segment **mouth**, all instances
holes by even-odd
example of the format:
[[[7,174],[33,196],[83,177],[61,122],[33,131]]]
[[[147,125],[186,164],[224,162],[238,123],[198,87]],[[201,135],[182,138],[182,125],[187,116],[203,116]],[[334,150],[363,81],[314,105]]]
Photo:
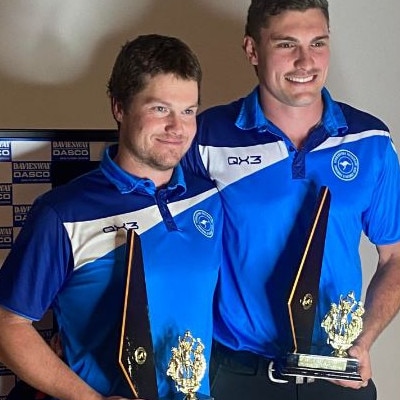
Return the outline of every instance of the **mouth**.
[[[290,82],[303,84],[311,82],[316,79],[316,75],[299,76],[291,75],[290,76],[286,76],[285,79]]]
[[[184,141],[183,140],[182,138],[174,137],[161,137],[163,138],[158,138],[158,141],[163,144],[168,145],[182,145]]]

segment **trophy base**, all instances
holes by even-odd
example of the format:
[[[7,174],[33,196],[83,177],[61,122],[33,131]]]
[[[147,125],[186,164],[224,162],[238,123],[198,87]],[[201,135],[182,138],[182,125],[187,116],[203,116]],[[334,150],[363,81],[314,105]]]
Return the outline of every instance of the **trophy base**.
[[[320,379],[351,380],[352,381],[362,381],[362,379],[358,372],[359,364],[359,360],[352,358],[344,358],[329,356],[312,355],[297,353],[291,353],[277,365],[279,373],[284,376],[299,376]]]
[[[195,395],[191,395],[196,397],[189,397],[189,395],[186,395],[182,393],[176,393],[169,396],[163,397],[158,400],[214,400],[214,398],[210,396],[205,395],[200,393],[196,393]]]

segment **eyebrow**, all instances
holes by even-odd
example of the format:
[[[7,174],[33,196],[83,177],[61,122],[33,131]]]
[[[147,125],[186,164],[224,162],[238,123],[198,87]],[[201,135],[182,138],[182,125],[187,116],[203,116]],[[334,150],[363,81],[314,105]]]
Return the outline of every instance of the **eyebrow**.
[[[167,101],[160,98],[154,97],[147,97],[145,103],[147,104],[154,103],[158,103],[164,105],[168,107],[172,107],[173,105],[173,104]],[[197,101],[196,103],[185,107],[185,109],[199,107],[199,103]]]
[[[299,42],[298,38],[290,36],[282,36],[278,35],[276,36],[271,38],[271,41],[275,42],[278,41],[286,41]],[[310,41],[313,42],[323,40],[328,40],[330,37],[328,33],[327,35],[323,35],[315,37]]]

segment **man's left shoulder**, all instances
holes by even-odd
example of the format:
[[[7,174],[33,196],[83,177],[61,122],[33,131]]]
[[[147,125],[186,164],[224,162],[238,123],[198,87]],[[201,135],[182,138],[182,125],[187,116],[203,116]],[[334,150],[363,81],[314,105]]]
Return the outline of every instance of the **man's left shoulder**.
[[[389,132],[389,128],[381,119],[374,115],[366,111],[364,111],[348,104],[337,102],[342,111],[348,125],[349,130],[348,133],[358,133],[361,131],[373,130]]]

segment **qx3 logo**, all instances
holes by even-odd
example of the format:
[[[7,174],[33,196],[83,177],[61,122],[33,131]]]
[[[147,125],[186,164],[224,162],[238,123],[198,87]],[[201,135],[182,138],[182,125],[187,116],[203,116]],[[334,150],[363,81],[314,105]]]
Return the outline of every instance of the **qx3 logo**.
[[[125,231],[132,229],[139,229],[139,226],[137,222],[133,221],[134,222],[125,222],[120,226],[114,224],[106,227],[102,229],[104,233],[116,232],[122,229],[127,230]]]
[[[262,160],[260,155],[248,155],[243,157],[239,156],[232,156],[228,157],[228,165],[241,165],[243,164],[248,165],[261,164]]]

